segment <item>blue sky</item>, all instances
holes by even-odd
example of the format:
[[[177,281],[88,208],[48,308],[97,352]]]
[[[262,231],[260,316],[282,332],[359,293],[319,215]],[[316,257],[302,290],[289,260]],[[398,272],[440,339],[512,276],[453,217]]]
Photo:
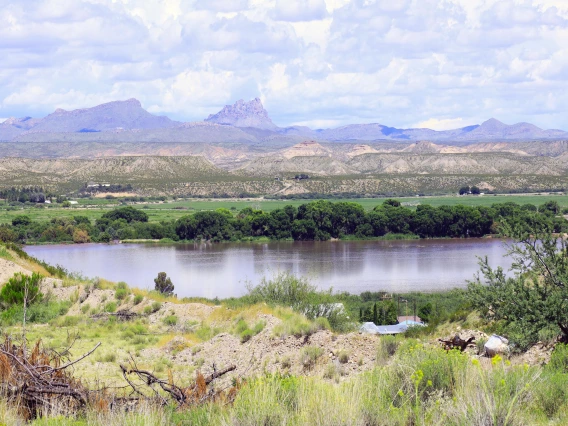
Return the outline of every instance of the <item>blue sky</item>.
[[[438,129],[462,127],[494,117],[510,124],[525,120],[545,128],[568,128],[568,0],[146,0],[0,0],[0,117],[46,115],[57,108],[74,109],[119,99],[138,98],[150,112],[185,121],[199,121],[238,99],[260,97],[276,125],[304,124],[313,127],[326,127],[358,122],[375,122],[398,127],[423,126]]]

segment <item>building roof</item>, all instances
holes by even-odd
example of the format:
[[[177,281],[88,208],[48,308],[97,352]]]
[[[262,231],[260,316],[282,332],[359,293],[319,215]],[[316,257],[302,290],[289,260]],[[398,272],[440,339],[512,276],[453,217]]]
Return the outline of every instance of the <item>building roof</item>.
[[[411,321],[421,323],[423,322],[421,318],[417,316],[398,316],[397,319],[399,323],[403,323],[406,321]]]

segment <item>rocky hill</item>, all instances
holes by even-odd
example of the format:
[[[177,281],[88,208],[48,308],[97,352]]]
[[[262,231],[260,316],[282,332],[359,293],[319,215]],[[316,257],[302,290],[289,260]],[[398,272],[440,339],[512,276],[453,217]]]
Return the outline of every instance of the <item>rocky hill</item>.
[[[233,105],[227,105],[219,112],[211,115],[204,121],[219,124],[229,125],[237,127],[249,127],[277,131],[278,127],[273,123],[259,98],[256,98],[249,102],[239,100]]]

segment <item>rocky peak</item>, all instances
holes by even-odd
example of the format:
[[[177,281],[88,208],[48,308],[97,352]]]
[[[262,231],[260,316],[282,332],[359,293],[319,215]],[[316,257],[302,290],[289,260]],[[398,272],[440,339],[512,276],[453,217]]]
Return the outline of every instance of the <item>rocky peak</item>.
[[[231,125],[237,127],[252,127],[269,130],[276,130],[279,128],[272,122],[259,97],[247,102],[241,99],[232,105],[227,105],[219,112],[215,114],[211,114],[205,121],[218,124]]]

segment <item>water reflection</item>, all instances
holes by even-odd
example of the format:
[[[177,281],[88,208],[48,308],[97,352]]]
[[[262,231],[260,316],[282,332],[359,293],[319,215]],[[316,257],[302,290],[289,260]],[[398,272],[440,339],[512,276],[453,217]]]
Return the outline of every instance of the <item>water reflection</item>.
[[[264,276],[283,271],[289,271],[309,278],[320,287],[355,293],[384,290],[389,292],[432,291],[465,286],[478,269],[477,256],[488,256],[491,265],[510,268],[511,260],[503,257],[506,251],[502,241],[489,239],[466,240],[428,240],[394,241],[260,243],[165,245],[137,245],[133,244],[105,245],[33,246],[25,248],[28,253],[52,264],[59,264],[90,277],[98,276],[117,281],[124,281],[133,286],[150,289],[158,272],[165,271],[171,276],[179,296],[229,297],[243,295],[246,282],[256,283]]]

